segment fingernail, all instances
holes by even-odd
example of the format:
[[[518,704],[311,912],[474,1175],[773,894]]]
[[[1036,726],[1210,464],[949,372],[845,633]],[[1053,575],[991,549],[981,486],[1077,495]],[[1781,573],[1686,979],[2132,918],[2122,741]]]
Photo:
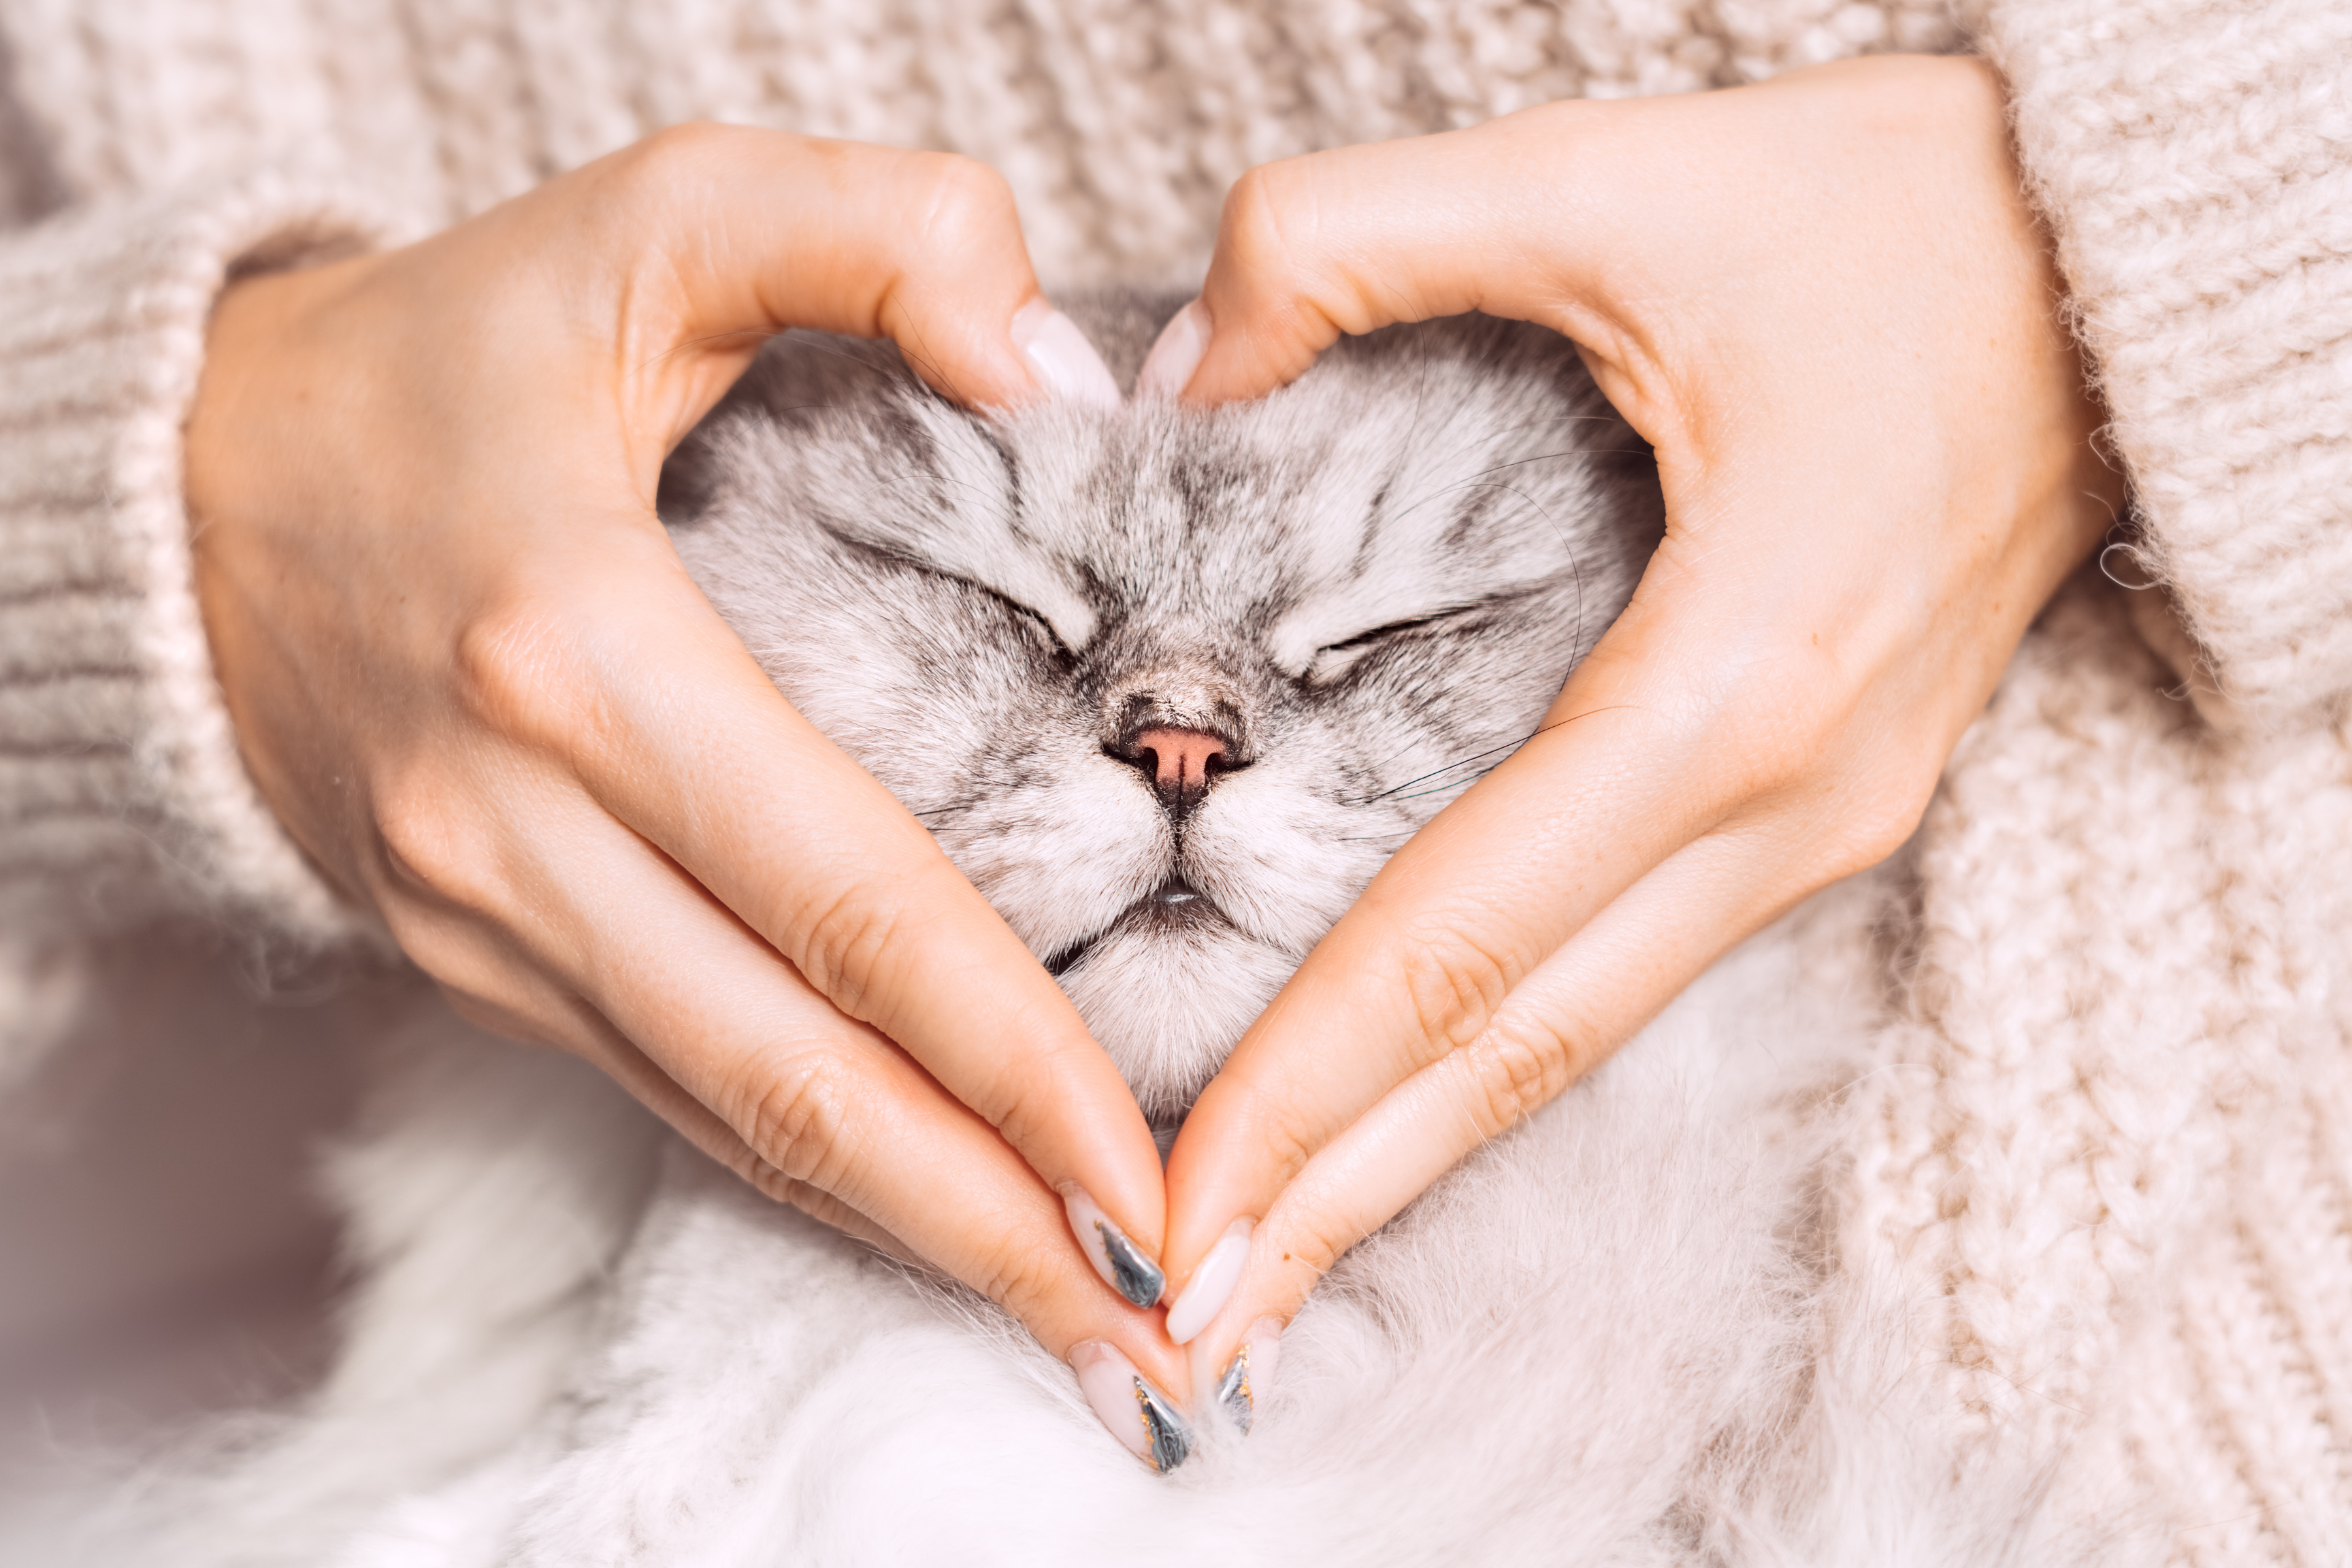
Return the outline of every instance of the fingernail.
[[[1156,1304],[1164,1289],[1166,1276],[1159,1265],[1141,1250],[1076,1184],[1066,1184],[1061,1188],[1070,1226],[1095,1268],[1107,1283],[1139,1308]]]
[[[1242,1274],[1247,1257],[1253,1221],[1244,1217],[1234,1222],[1203,1259],[1188,1286],[1171,1306],[1166,1319],[1166,1332],[1176,1344],[1184,1344],[1204,1329],[1223,1308]]]
[[[1175,395],[1181,392],[1201,363],[1211,338],[1212,323],[1205,305],[1197,298],[1190,301],[1163,327],[1137,376],[1136,395]]]
[[[1105,1341],[1089,1341],[1074,1347],[1068,1358],[1089,1405],[1111,1434],[1160,1474],[1166,1474],[1183,1463],[1192,1447],[1192,1431],[1166,1395],[1141,1377],[1129,1358]]]
[[[1218,1405],[1245,1435],[1251,1429],[1257,1405],[1270,1391],[1278,1355],[1282,1323],[1273,1317],[1264,1317],[1255,1321],[1217,1380],[1214,1396]]]
[[[1106,408],[1118,408],[1122,401],[1115,380],[1097,351],[1076,323],[1041,297],[1022,307],[1011,322],[1012,342],[1028,361],[1038,382],[1053,396]]]

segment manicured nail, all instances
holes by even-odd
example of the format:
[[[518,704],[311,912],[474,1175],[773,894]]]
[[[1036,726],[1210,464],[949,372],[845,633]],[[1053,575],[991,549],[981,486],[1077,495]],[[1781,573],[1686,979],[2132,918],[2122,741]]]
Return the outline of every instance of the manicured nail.
[[[1205,306],[1196,297],[1173,316],[1161,331],[1138,374],[1136,395],[1175,395],[1181,393],[1197,369],[1211,339],[1212,322]]]
[[[1173,1342],[1183,1345],[1207,1326],[1223,1308],[1241,1276],[1247,1258],[1254,1221],[1244,1218],[1234,1220],[1204,1258],[1189,1284],[1169,1309],[1165,1330]]]
[[[1142,1251],[1076,1184],[1066,1184],[1061,1188],[1070,1226],[1095,1268],[1106,1282],[1137,1307],[1150,1307],[1158,1301],[1165,1285],[1165,1276],[1159,1264]]]
[[[1129,1358],[1105,1341],[1088,1341],[1073,1348],[1068,1358],[1089,1405],[1111,1434],[1160,1474],[1166,1474],[1183,1463],[1192,1447],[1192,1431],[1166,1395],[1141,1377]]]
[[[1040,297],[1021,308],[1011,321],[1011,339],[1029,363],[1037,380],[1051,396],[1108,408],[1118,408],[1122,401],[1115,379],[1090,342],[1074,321]]]
[[[1278,1355],[1282,1323],[1271,1316],[1256,1321],[1216,1382],[1215,1400],[1245,1435],[1253,1425],[1257,1405],[1270,1391]]]

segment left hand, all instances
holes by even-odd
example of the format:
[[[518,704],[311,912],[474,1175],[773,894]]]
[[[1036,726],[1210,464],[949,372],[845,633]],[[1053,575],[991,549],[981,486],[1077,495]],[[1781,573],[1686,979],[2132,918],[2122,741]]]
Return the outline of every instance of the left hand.
[[[1948,757],[2043,603],[2111,522],[2123,486],[2089,443],[2101,416],[2061,316],[2061,288],[2012,163],[1999,80],[1981,61],[1888,57],[1795,73],[1761,86],[1664,99],[1547,105],[1463,132],[1312,155],[1256,169],[1234,189],[1202,301],[1166,335],[1145,376],[1203,404],[1261,394],[1301,373],[1338,334],[1474,310],[1551,325],[1576,342],[1604,393],[1657,450],[1667,531],[1627,611],[1567,684],[1538,736],[1441,813],[1393,858],[1241,1041],[1185,1124],[1169,1162],[1167,1250],[1173,1333],[1189,1339],[1194,1387],[1207,1388],[1240,1342],[1287,1320],[1331,1263],[1461,1159],[1590,1071],[1727,949],[1818,888],[1884,858],[1914,831]],[[1203,1264],[1238,1219],[1257,1221],[1252,1239]]]

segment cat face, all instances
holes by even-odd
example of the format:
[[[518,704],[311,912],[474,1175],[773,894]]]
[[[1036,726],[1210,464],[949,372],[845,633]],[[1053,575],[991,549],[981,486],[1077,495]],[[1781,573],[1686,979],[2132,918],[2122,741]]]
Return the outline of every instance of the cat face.
[[[1536,329],[1468,318],[1345,341],[1297,384],[1259,403],[1203,414],[1155,399],[1108,412],[1055,405],[993,419],[962,414],[921,388],[886,350],[797,334],[780,341],[672,462],[663,503],[687,565],[793,705],[894,792],[1054,973],[1157,1121],[1178,1117],[1251,1021],[1398,845],[1534,729],[1568,672],[1621,610],[1660,529],[1661,508],[1647,451],[1600,397],[1565,342]],[[1108,360],[1133,363],[1155,312],[1116,300],[1092,312]]]

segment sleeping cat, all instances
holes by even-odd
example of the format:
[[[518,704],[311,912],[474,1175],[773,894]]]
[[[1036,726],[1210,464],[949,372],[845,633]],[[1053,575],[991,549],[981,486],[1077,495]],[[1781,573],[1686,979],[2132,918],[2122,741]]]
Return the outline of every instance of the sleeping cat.
[[[1908,1437],[1900,1310],[1817,1267],[1832,1177],[1820,1159],[1877,997],[1879,877],[1833,889],[1718,965],[1605,1068],[1476,1156],[1341,1262],[1284,1337],[1278,1382],[1256,1389],[1252,1429],[1195,1411],[1189,1463],[1155,1477],[1095,1424],[1067,1373],[990,1303],[763,1201],[670,1137],[586,1068],[474,1036],[433,1009],[394,1042],[366,1119],[331,1164],[358,1275],[341,1360],[314,1399],[140,1514],[146,1562],[506,1565],[1158,1562],[1878,1563],[1917,1545],[1945,1561],[2056,1560],[2015,1490],[1959,1489],[1954,1458]],[[904,800],[1062,984],[1164,1134],[1299,960],[1402,839],[1529,734],[1569,671],[1623,605],[1662,525],[1651,460],[1559,339],[1538,329],[1470,318],[1342,342],[1297,384],[1258,404],[1204,415],[1161,401],[977,418],[929,395],[886,349],[796,334],[779,341],[672,461],[661,500],[683,558],[789,700]],[[1174,302],[1117,296],[1072,307],[1125,380]],[[1150,740],[1171,730],[1214,739],[1208,764],[1165,789]]]

